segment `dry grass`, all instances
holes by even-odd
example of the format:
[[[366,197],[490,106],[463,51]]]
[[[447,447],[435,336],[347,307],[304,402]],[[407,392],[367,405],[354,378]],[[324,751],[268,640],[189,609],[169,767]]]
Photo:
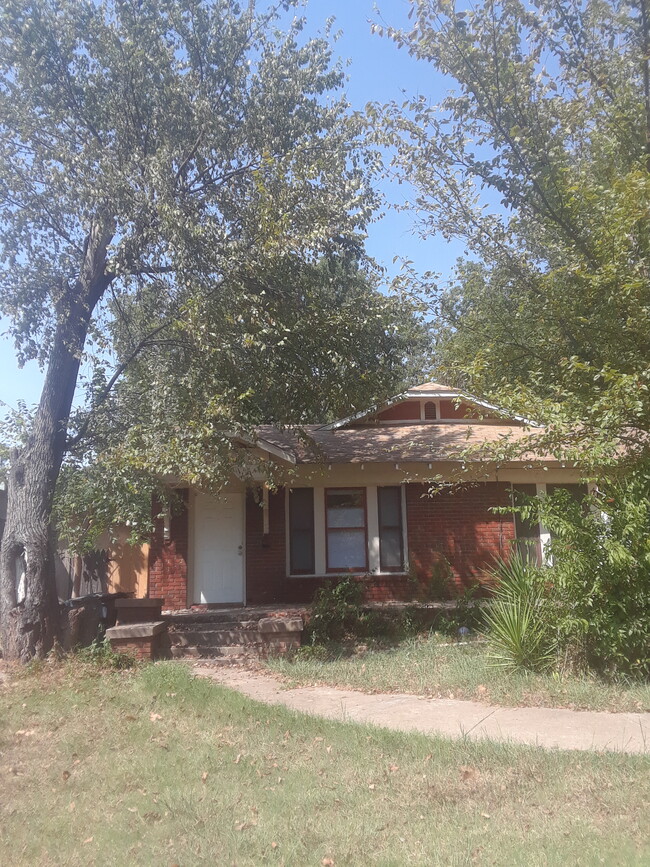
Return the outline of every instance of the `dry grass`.
[[[21,678],[0,691],[0,863],[10,865],[301,865],[539,865],[642,864],[650,862],[650,765],[646,757],[563,753],[486,743],[456,742],[310,718],[281,708],[263,706],[203,680],[193,680],[183,664],[167,663],[128,672],[105,672],[69,666]]]
[[[298,655],[294,660],[281,659],[270,662],[271,668],[293,684],[319,683],[369,692],[400,692],[425,696],[479,700],[497,705],[563,707],[575,709],[622,711],[650,711],[650,684],[607,683],[596,678],[507,672],[490,665],[485,644],[449,645],[449,639],[430,635],[404,641],[398,647],[353,654],[346,653],[326,659]]]

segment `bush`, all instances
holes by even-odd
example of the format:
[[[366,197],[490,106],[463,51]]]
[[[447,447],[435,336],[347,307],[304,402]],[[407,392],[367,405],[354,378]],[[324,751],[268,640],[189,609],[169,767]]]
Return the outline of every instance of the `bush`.
[[[333,641],[339,641],[349,635],[358,633],[361,616],[361,605],[363,598],[363,585],[352,578],[346,578],[336,583],[328,582],[316,591],[312,605],[310,619],[305,630],[306,642],[316,645],[326,644]]]
[[[100,667],[119,669],[132,668],[135,664],[135,659],[131,654],[115,652],[112,647],[108,638],[102,640],[96,639],[88,646],[78,648],[75,653],[76,658],[82,662]]]
[[[650,477],[647,472],[638,471],[625,480],[616,480],[603,486],[600,493],[589,496],[581,503],[577,503],[564,491],[558,491],[540,504],[540,516],[553,534],[550,550],[554,565],[549,576],[552,583],[553,597],[559,609],[558,629],[563,646],[569,651],[582,657],[590,667],[610,675],[650,676]]]
[[[650,676],[650,467],[640,466],[622,479],[614,479],[601,484],[599,492],[587,495],[579,503],[561,488],[545,498],[530,498],[519,510],[526,519],[541,522],[553,533],[549,551],[554,566],[544,571],[547,603],[543,609],[544,622],[555,628],[561,656],[574,666],[581,665],[610,676],[624,675],[646,678]]]
[[[508,668],[535,671],[546,670],[553,667],[557,659],[557,646],[552,613],[545,594],[545,576],[540,568],[532,565],[523,558],[519,552],[514,552],[509,560],[499,560],[491,576],[497,581],[492,591],[494,599],[483,614],[486,633],[489,643],[491,660],[497,665]]]

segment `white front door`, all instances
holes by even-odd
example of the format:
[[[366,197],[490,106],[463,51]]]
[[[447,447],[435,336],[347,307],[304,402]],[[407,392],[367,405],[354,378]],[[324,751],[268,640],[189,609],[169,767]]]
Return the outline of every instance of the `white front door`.
[[[244,603],[244,495],[240,493],[230,493],[217,498],[197,493],[194,504],[194,540],[193,595],[195,603]]]

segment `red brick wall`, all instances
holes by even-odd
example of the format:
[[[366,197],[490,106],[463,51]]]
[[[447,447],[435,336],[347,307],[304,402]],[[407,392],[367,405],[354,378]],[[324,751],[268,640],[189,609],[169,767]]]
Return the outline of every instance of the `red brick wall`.
[[[246,598],[248,604],[276,603],[283,600],[282,587],[286,581],[285,498],[284,488],[269,494],[269,534],[263,535],[263,510],[261,504],[261,491],[248,492],[246,499]]]
[[[489,508],[509,504],[509,485],[505,483],[482,483],[465,486],[453,491],[446,490],[434,496],[425,496],[429,486],[418,484],[407,485],[406,494],[409,558],[411,567],[420,581],[425,582],[432,572],[444,573],[448,563],[456,585],[463,586],[483,578],[485,569],[493,563],[495,557],[508,555],[509,544],[514,538],[514,521],[511,515],[494,514]]]
[[[172,512],[169,540],[165,541],[163,536],[164,528],[162,519],[156,519],[154,527],[154,531],[149,552],[149,598],[164,598],[163,609],[180,609],[188,607],[188,571],[187,567],[188,555],[188,490],[178,491],[183,503],[181,510]],[[160,511],[160,505],[154,502],[154,515]]]
[[[509,485],[505,483],[483,483],[462,488],[453,492],[446,491],[433,497],[421,497],[428,489],[428,485],[407,485],[406,492],[409,557],[412,570],[420,583],[420,587],[407,575],[357,576],[365,585],[367,601],[409,600],[426,585],[433,571],[450,572],[456,586],[461,587],[483,578],[483,572],[499,554],[507,554],[510,542],[514,537],[513,516],[492,514],[489,507],[509,504]],[[247,499],[246,527],[247,579],[247,600],[248,604],[279,603],[283,604],[310,602],[316,589],[331,578],[286,577],[284,490],[269,497],[269,533],[267,537],[262,535],[263,522],[262,509],[250,494]]]
[[[151,660],[154,656],[154,639],[150,638],[133,638],[129,639],[111,639],[110,643],[114,652],[128,655],[138,660]]]
[[[416,420],[420,419],[420,402],[419,401],[408,401],[396,404],[378,413],[377,418],[384,420]]]

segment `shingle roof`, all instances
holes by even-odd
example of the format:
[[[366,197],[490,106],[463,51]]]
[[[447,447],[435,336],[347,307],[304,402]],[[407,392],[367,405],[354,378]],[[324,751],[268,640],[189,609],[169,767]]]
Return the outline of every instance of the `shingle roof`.
[[[433,382],[428,382],[408,389],[408,394],[415,393],[430,393],[455,395],[459,394],[458,390],[442,384]]]
[[[319,463],[431,462],[459,459],[467,447],[520,441],[532,433],[522,425],[472,423],[441,423],[365,426],[326,430],[316,425],[304,426],[305,437],[296,432],[278,429],[268,425],[257,428],[259,436],[294,454],[298,463]],[[531,453],[525,456],[529,460],[554,460],[552,455],[536,455]],[[463,459],[476,461],[490,459],[489,455],[482,456],[477,452]]]

